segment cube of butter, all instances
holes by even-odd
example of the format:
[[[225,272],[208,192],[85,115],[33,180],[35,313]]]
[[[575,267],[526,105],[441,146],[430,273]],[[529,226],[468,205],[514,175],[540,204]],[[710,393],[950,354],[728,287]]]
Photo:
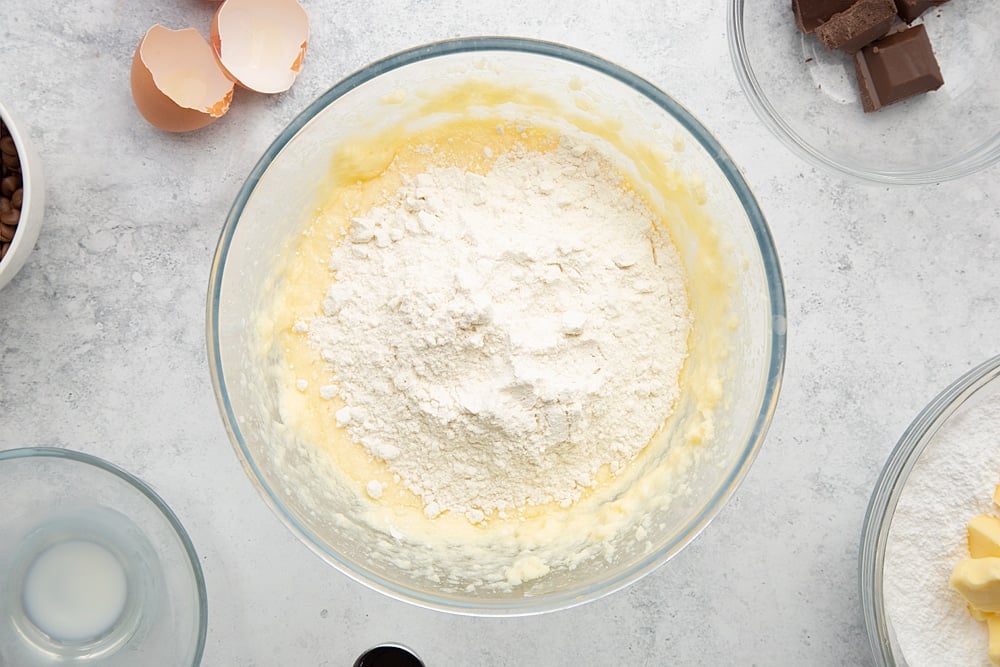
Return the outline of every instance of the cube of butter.
[[[1000,557],[1000,519],[991,515],[979,515],[970,520],[967,527],[969,553],[972,558],[995,557]]]
[[[975,608],[984,612],[1000,613],[1000,557],[968,558],[958,562],[953,569],[950,584],[956,590]]]
[[[988,655],[992,664],[1000,666],[1000,616],[990,615],[986,619],[989,636],[988,645]]]

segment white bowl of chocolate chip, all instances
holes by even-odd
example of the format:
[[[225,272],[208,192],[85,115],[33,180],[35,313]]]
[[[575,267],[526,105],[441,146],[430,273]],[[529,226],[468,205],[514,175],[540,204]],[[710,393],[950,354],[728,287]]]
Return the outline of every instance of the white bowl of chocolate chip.
[[[23,266],[33,249],[40,230],[44,208],[44,184],[40,160],[29,140],[27,127],[17,119],[4,103],[0,101],[0,288],[6,285]]]

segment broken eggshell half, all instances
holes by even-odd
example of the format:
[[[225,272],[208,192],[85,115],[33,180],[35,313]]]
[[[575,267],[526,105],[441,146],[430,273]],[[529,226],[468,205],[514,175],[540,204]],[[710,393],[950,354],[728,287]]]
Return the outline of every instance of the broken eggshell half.
[[[231,103],[234,84],[219,67],[211,47],[196,29],[173,30],[158,24],[148,30],[138,45],[133,60],[131,72],[132,96],[139,111],[154,127],[171,132],[186,132],[206,126],[226,113]]]
[[[219,63],[229,76],[245,88],[262,93],[280,93],[289,89],[297,77],[306,51],[309,35],[308,17],[297,0],[225,0],[216,12],[211,25],[211,44]]]

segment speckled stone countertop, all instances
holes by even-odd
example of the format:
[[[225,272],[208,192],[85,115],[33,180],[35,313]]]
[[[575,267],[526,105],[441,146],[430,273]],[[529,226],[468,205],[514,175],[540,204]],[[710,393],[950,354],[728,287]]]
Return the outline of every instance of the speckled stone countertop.
[[[814,168],[787,152],[756,119],[738,86],[729,61],[723,2],[525,2],[305,1],[313,34],[303,73],[290,92],[269,98],[237,90],[234,107],[222,121],[191,135],[170,136],[148,126],[135,111],[129,93],[129,65],[138,39],[152,23],[208,30],[213,4],[199,0],[151,3],[116,0],[76,0],[72,2],[5,2],[0,20],[0,97],[25,116],[49,183],[46,217],[36,250],[21,273],[0,294],[0,448],[40,445],[75,448],[107,458],[151,483],[178,513],[201,555],[211,600],[205,666],[348,666],[363,648],[389,639],[413,646],[430,665],[861,665],[870,662],[857,585],[857,549],[866,503],[884,459],[917,410],[959,374],[1000,350],[1000,186],[996,169],[951,183],[913,189],[863,185]],[[284,528],[260,499],[237,462],[217,412],[206,364],[204,314],[208,270],[222,222],[244,177],[272,139],[296,113],[341,77],[390,52],[437,39],[478,34],[505,34],[556,40],[597,53],[645,77],[677,98],[714,133],[742,168],[771,225],[786,280],[790,342],[779,408],[760,456],[734,498],[697,540],[668,564],[629,588],[591,604],[542,617],[498,620],[457,617],[400,604],[355,583],[323,563]]]

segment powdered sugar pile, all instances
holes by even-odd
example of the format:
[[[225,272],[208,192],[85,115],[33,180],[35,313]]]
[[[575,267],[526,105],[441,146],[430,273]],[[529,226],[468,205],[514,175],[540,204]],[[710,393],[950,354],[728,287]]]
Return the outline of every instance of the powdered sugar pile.
[[[909,667],[989,667],[986,626],[971,617],[961,596],[950,588],[949,581],[953,567],[960,559],[968,557],[966,523],[977,514],[996,513],[991,500],[994,488],[1000,481],[1000,394],[994,393],[990,399],[962,410],[946,422],[916,463],[907,480],[894,513],[886,546],[883,581],[886,610],[900,648]]]
[[[336,420],[374,456],[384,461],[402,483],[422,498],[429,518],[445,511],[460,512],[475,524],[495,512],[500,516],[525,505],[553,502],[569,505],[591,484],[602,465],[617,473],[638,454],[669,415],[676,398],[690,324],[683,268],[672,244],[654,227],[652,214],[640,199],[625,191],[608,163],[591,148],[564,145],[545,153],[517,151],[499,156],[489,173],[479,175],[456,168],[434,167],[409,179],[382,204],[354,220],[329,262],[336,275],[323,303],[323,315],[301,326],[332,372],[330,383],[317,389],[327,399],[338,394],[346,403]]]

